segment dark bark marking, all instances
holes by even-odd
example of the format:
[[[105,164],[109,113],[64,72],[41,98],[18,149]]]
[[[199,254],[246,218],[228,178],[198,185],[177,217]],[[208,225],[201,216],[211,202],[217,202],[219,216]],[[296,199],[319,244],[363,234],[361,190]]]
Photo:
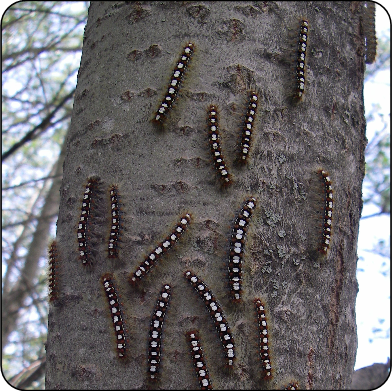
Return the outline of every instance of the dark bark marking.
[[[192,17],[199,20],[198,21],[199,23],[203,23],[205,19],[209,16],[211,10],[203,5],[193,5],[188,7],[187,6],[186,12]]]

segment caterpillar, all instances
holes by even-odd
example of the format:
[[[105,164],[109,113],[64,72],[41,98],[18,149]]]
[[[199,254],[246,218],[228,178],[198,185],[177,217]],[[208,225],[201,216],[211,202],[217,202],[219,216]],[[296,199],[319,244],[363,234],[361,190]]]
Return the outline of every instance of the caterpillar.
[[[258,95],[256,91],[251,91],[249,95],[249,101],[247,111],[245,117],[241,140],[239,156],[237,160],[237,163],[242,165],[246,163],[248,157],[251,144],[251,140],[254,123],[256,116],[257,107],[258,103]]]
[[[93,205],[95,201],[96,196],[100,193],[99,187],[100,183],[100,177],[90,177],[88,179],[86,187],[83,198],[80,218],[78,226],[77,235],[79,246],[79,254],[83,265],[88,266],[92,266],[91,252],[90,247],[88,241],[89,240],[88,233],[90,228],[89,225],[91,221],[91,213],[93,209]]]
[[[105,273],[101,278],[102,283],[104,287],[105,293],[107,297],[110,311],[113,322],[116,337],[116,341],[117,353],[119,358],[126,358],[126,337],[124,327],[124,323],[117,292],[114,285],[114,280],[113,275],[109,273]]]
[[[216,170],[217,170],[218,176],[222,186],[223,187],[229,186],[232,183],[231,176],[228,171],[228,169],[224,160],[220,144],[220,138],[218,122],[218,113],[216,105],[210,105],[208,109],[208,129],[209,141],[212,155]]]
[[[191,284],[205,304],[214,323],[225,352],[226,365],[231,368],[233,367],[235,358],[235,351],[234,340],[230,330],[230,327],[224,315],[220,305],[206,284],[192,272],[188,270],[184,274],[186,278]]]
[[[296,73],[297,84],[296,97],[299,100],[301,100],[305,91],[305,69],[306,51],[308,43],[308,38],[309,22],[304,19],[301,21],[298,48],[297,66]]]
[[[167,91],[164,98],[161,103],[154,117],[153,122],[163,127],[163,125],[176,99],[182,82],[184,77],[185,72],[189,64],[195,49],[194,44],[189,42],[185,47],[178,60],[175,68],[172,74]]]
[[[299,385],[298,382],[294,381],[296,382],[292,382],[287,385],[284,389],[285,390],[297,390],[299,389]]]
[[[377,43],[375,25],[375,3],[372,1],[366,1],[365,4],[363,21],[365,40],[366,38],[365,55],[365,63],[370,64],[374,62],[376,57],[377,49]]]
[[[323,170],[319,170],[319,174],[320,174],[324,183],[325,191],[324,219],[323,224],[322,240],[320,245],[319,250],[322,254],[327,254],[331,242],[332,228],[332,223],[333,201],[333,192],[331,180],[329,174]]]
[[[49,275],[48,279],[49,295],[49,301],[53,302],[54,301],[58,300],[58,276],[57,272],[58,266],[58,258],[57,241],[53,240],[49,246]]]
[[[239,214],[234,223],[231,236],[230,246],[229,263],[228,267],[230,295],[233,302],[240,302],[242,290],[241,288],[242,282],[242,262],[244,254],[244,246],[246,234],[253,211],[256,206],[256,199],[252,197],[246,200]]]
[[[263,375],[264,379],[268,380],[272,378],[272,369],[270,356],[269,349],[269,341],[268,328],[266,316],[265,305],[260,299],[256,298],[254,301],[255,306],[258,325],[259,337],[259,344],[261,363],[262,361]]]
[[[171,286],[167,284],[163,286],[163,287],[160,293],[152,316],[149,334],[148,359],[148,374],[149,380],[156,381],[159,377],[159,373],[161,357],[162,332],[164,320],[169,303],[171,295]]]
[[[138,267],[134,273],[129,275],[129,281],[132,285],[140,281],[144,277],[166,252],[173,248],[183,234],[186,230],[191,221],[191,214],[188,213],[182,216],[178,224],[174,228],[170,234],[152,251]]]
[[[212,385],[206,365],[201,344],[198,330],[191,330],[186,333],[186,338],[190,345],[190,350],[192,359],[196,372],[199,382],[201,390],[207,390],[212,389]]]
[[[111,227],[109,236],[108,247],[108,254],[109,258],[118,258],[119,254],[118,243],[120,239],[121,219],[120,215],[120,211],[118,187],[114,185],[112,185],[109,190],[111,202]]]

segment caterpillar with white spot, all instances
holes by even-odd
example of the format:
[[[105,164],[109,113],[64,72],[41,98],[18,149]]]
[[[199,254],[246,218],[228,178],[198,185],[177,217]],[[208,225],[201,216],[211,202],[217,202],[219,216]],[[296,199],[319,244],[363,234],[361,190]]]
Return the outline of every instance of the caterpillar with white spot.
[[[114,327],[116,338],[116,345],[118,356],[121,359],[126,357],[126,337],[124,327],[124,323],[121,309],[119,301],[117,292],[114,285],[114,279],[112,274],[106,272],[101,278],[102,283],[104,287],[105,293],[107,297],[110,311]]]
[[[256,311],[256,315],[258,324],[259,338],[259,347],[264,379],[268,380],[272,378],[272,370],[270,354],[269,349],[269,341],[268,328],[266,314],[265,306],[263,302],[257,297],[254,301]]]
[[[228,267],[230,295],[233,302],[241,302],[242,284],[242,265],[244,254],[244,247],[246,234],[253,211],[256,206],[256,199],[252,197],[246,200],[239,214],[234,223],[231,236],[230,244],[229,263]]]
[[[88,179],[83,198],[82,203],[81,213],[78,226],[77,235],[78,242],[79,246],[79,255],[83,265],[86,266],[92,266],[92,260],[91,247],[89,243],[90,227],[91,221],[93,217],[92,212],[94,208],[94,203],[96,203],[100,191],[99,187],[101,183],[99,177],[90,177]]]
[[[191,221],[191,214],[188,213],[181,217],[179,222],[168,236],[152,251],[138,267],[134,273],[129,276],[129,281],[132,286],[142,280],[143,278],[160,259],[166,252],[173,248],[187,229]]]
[[[231,175],[230,175],[222,153],[220,135],[218,121],[218,108],[214,105],[210,105],[208,109],[208,130],[209,142],[214,163],[216,169],[218,174],[218,177],[221,183],[222,187],[228,187],[232,182]]]
[[[184,275],[202,299],[214,323],[225,352],[226,365],[230,368],[233,368],[235,357],[235,351],[234,340],[230,330],[230,327],[224,315],[220,305],[206,284],[191,271],[186,271]]]
[[[58,284],[59,286],[57,268],[58,270],[58,256],[59,258],[57,247],[57,241],[53,240],[49,246],[49,275],[48,279],[49,293],[49,301],[53,302],[54,301],[58,300]]]
[[[170,300],[171,294],[171,286],[167,284],[163,286],[163,287],[159,295],[152,317],[150,326],[148,348],[148,380],[155,381],[159,380],[159,374],[161,359],[162,331],[165,317]]]
[[[287,385],[284,389],[285,390],[297,390],[299,389],[299,385],[297,381],[293,382],[292,382]]]
[[[308,43],[309,22],[304,19],[301,21],[298,48],[297,64],[296,73],[296,78],[297,82],[296,93],[296,99],[301,100],[304,94],[305,90],[305,82],[306,84],[305,71],[306,51]]]
[[[329,174],[323,170],[319,170],[319,174],[320,174],[324,184],[325,190],[325,198],[323,226],[322,237],[321,243],[319,249],[322,254],[327,254],[329,248],[331,243],[332,231],[332,224],[333,202],[333,192],[331,180]]]
[[[247,158],[248,158],[251,145],[252,134],[256,117],[257,108],[258,102],[258,95],[256,91],[251,91],[249,95],[249,101],[247,111],[245,117],[242,133],[239,156],[238,155],[237,162],[238,164],[243,165],[247,162]]]
[[[122,227],[121,225],[120,206],[119,202],[120,196],[118,192],[118,188],[116,185],[112,185],[109,190],[110,197],[111,201],[110,203],[111,207],[111,226],[108,243],[108,258],[119,258],[119,248],[120,232]]]
[[[375,2],[371,1],[364,2],[365,7],[364,8],[363,21],[365,40],[365,63],[370,64],[374,62],[376,57],[377,51],[377,42],[375,26]]]
[[[184,78],[185,72],[189,64],[195,49],[195,45],[193,43],[189,42],[185,47],[178,61],[171,77],[167,91],[153,119],[154,123],[160,126],[163,126],[173,105],[176,100],[182,82]]]
[[[186,338],[190,345],[190,350],[193,363],[200,386],[201,390],[212,390],[212,384],[209,376],[209,372],[207,368],[201,344],[198,330],[191,330],[186,333]]]

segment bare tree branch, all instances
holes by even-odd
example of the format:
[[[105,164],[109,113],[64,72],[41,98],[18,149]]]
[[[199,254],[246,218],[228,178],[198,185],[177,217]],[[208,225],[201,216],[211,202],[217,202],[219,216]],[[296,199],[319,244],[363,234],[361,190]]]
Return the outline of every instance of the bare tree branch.
[[[21,140],[16,143],[6,152],[2,156],[2,162],[6,159],[21,147],[25,144],[30,141],[39,134],[43,133],[51,124],[51,121],[58,110],[62,108],[68,100],[72,98],[75,91],[74,88],[70,93],[66,95],[53,111],[44,118],[40,124],[36,126],[24,136]]]
[[[11,385],[20,389],[26,389],[27,387],[31,387],[32,383],[40,378],[44,375],[46,366],[46,355],[31,363],[27,368],[24,368],[21,372],[9,379],[9,382]]]
[[[36,183],[43,180],[52,179],[60,176],[62,175],[57,175],[59,176],[47,176],[37,179],[33,179],[28,181],[22,182],[16,185],[12,186],[4,187],[2,190],[4,191],[21,187],[31,184]]]

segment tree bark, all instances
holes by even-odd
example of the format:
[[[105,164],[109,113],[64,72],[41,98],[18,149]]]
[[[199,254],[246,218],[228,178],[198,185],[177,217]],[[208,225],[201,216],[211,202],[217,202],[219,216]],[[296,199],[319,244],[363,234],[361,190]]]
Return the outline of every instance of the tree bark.
[[[97,389],[147,388],[147,348],[151,316],[162,285],[171,284],[172,296],[165,320],[160,382],[152,387],[193,390],[198,386],[184,332],[199,329],[212,384],[217,389],[281,389],[295,381],[303,389],[343,389],[350,386],[357,348],[355,301],[358,288],[356,274],[358,226],[362,207],[361,188],[364,172],[365,124],[363,100],[364,44],[361,27],[362,3],[353,2],[281,2],[261,3],[224,2],[183,3],[179,2],[91,2],[64,168],[57,236],[60,256],[59,277],[59,302],[49,307],[46,388]],[[243,267],[243,303],[230,304],[227,273],[231,226],[245,199],[254,196],[258,202],[248,230]],[[188,268],[202,278],[220,302],[234,336],[237,356],[233,371],[225,371],[222,347],[206,308],[183,275]],[[99,175],[103,187],[102,202],[97,201],[90,234],[96,246],[91,269],[81,265],[76,237],[87,178]],[[128,284],[128,276],[157,244],[166,237],[182,213],[192,213],[191,225],[175,250],[167,254],[136,289]],[[174,107],[162,131],[151,122],[165,92],[178,57],[188,41],[196,48]],[[128,335],[127,360],[118,360],[108,305],[100,278],[106,272],[114,273]],[[206,124],[207,108],[211,103],[219,106],[222,147],[234,182],[221,190],[213,167]],[[234,165],[244,113],[247,90],[259,91],[259,104],[248,165],[242,168]],[[315,256],[322,230],[318,211],[324,210],[323,185],[316,171],[328,171],[334,192],[332,242],[326,256]],[[110,202],[108,188],[116,183],[121,197],[124,227],[119,260],[107,259]],[[273,379],[264,381],[258,352],[258,333],[253,299],[261,298],[266,302]],[[293,104],[292,95],[296,87],[296,65],[300,19],[309,20],[304,101]]]

